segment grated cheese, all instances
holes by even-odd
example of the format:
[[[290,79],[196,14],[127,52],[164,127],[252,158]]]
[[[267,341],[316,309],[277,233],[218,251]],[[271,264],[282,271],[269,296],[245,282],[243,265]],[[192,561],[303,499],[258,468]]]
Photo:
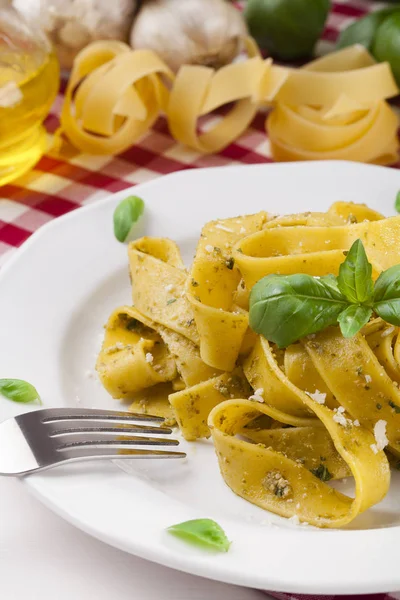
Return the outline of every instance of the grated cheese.
[[[365,379],[366,383],[370,383],[372,381],[372,377],[368,374],[365,374]]]
[[[344,407],[340,406],[336,409],[334,409],[334,413],[333,420],[339,424],[343,426],[347,426],[347,420],[343,414],[345,411]]]
[[[154,360],[154,359],[153,355],[149,352],[145,355],[146,362],[152,364]]]
[[[205,248],[206,252],[211,253],[213,252],[213,246],[209,244],[205,246]]]
[[[375,454],[384,449],[389,443],[386,433],[387,422],[383,420],[378,420],[374,427],[374,434],[376,442],[375,444],[371,444],[371,448]]]
[[[314,393],[306,392],[308,391],[304,392],[312,399],[316,402],[321,405],[325,404],[326,397],[326,393],[323,393],[316,389]]]
[[[173,284],[167,284],[169,285],[165,286],[165,291],[170,292],[174,290],[175,289],[175,285]]]
[[[254,394],[249,397],[249,400],[251,400],[262,403],[264,402],[263,393],[264,395],[264,388],[259,388],[254,391]]]
[[[360,425],[360,423],[358,419],[357,419],[353,422],[354,426],[359,427]]]

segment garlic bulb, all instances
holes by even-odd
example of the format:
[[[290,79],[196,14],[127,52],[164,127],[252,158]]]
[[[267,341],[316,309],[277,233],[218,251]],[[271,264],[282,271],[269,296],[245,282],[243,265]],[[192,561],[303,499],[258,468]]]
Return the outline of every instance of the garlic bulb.
[[[64,68],[71,68],[75,56],[81,49],[94,40],[103,39],[114,39],[127,41],[129,32],[137,6],[137,0],[13,0],[13,5],[25,16],[38,22],[42,29],[47,33],[55,48],[59,57],[61,64]]]
[[[231,62],[243,48],[243,40],[247,35],[246,25],[239,11],[225,0],[148,0],[142,7],[133,24],[130,39],[131,46],[135,49],[146,48],[154,50],[168,65],[172,70],[177,71],[182,64],[198,64],[219,67]]]

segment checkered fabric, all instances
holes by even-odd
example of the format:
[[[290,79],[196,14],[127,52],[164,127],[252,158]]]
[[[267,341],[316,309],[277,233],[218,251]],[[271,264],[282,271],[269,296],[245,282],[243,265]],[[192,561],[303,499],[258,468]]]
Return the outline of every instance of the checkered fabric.
[[[0,265],[4,263],[31,234],[44,224],[83,205],[89,204],[116,192],[165,174],[186,169],[240,164],[271,163],[269,142],[265,132],[265,114],[259,113],[246,133],[218,154],[205,156],[182,146],[170,136],[165,118],[160,118],[139,143],[117,156],[90,156],[71,150],[69,155],[61,159],[48,155],[44,156],[32,171],[10,184],[0,187]],[[342,0],[334,2],[323,37],[317,50],[322,53],[332,48],[340,30],[347,26],[351,21],[381,7],[382,3],[363,0]],[[65,81],[46,121],[47,130],[51,136],[59,125],[59,117],[65,86]],[[400,169],[400,162],[395,166]]]

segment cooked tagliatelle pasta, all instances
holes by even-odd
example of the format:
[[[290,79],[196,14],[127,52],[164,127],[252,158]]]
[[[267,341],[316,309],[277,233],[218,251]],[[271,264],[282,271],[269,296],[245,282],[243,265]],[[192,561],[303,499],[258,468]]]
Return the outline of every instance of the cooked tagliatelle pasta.
[[[128,250],[132,289],[132,304],[115,309],[107,322],[103,345],[97,361],[97,371],[104,386],[114,398],[130,402],[132,411],[162,415],[171,425],[176,422],[187,441],[212,437],[224,481],[234,492],[249,501],[276,514],[321,527],[343,527],[386,495],[390,482],[389,460],[400,456],[400,330],[374,315],[354,337],[344,337],[338,326],[330,326],[281,349],[249,328],[249,291],[255,283],[268,274],[308,274],[318,277],[337,273],[354,240],[363,240],[371,265],[374,280],[384,270],[400,263],[400,217],[387,218],[363,205],[337,202],[325,213],[306,213],[277,217],[264,212],[205,223],[191,268],[185,268],[177,245],[169,239],[144,237],[131,243]],[[331,481],[354,477],[354,498],[337,491]]]

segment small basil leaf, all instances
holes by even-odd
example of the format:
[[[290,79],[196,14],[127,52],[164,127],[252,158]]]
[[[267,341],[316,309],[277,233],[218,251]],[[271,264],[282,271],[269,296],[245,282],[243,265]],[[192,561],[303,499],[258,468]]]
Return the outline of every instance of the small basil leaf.
[[[351,338],[368,322],[372,314],[372,309],[369,307],[360,305],[352,304],[339,315],[338,319],[342,335],[346,338]]]
[[[116,208],[113,215],[114,233],[117,240],[124,243],[128,237],[132,227],[138,220],[143,213],[144,209],[144,203],[142,199],[136,196],[130,196],[121,201]]]
[[[348,306],[348,302],[333,284],[332,278],[317,278],[304,274],[294,275],[269,275],[260,280],[252,289],[250,296],[250,308],[249,315],[250,327],[257,333],[261,334],[267,339],[275,343],[280,347],[285,347],[309,334],[317,332],[331,325],[336,324],[338,315]]]
[[[338,280],[338,285],[339,289],[349,302],[356,303],[363,303],[372,300],[373,291],[372,266],[368,261],[364,247],[360,239],[354,242],[349,251],[344,262],[340,266]]]
[[[400,213],[400,190],[397,194],[395,202],[395,207],[396,211]]]
[[[381,273],[375,284],[374,299],[374,311],[385,321],[396,326],[400,324],[400,265],[396,265]]]
[[[228,539],[223,529],[214,521],[210,519],[195,519],[171,526],[167,530],[172,534],[184,540],[199,546],[202,546],[222,552],[228,552],[231,543]]]
[[[373,12],[360,19],[357,20],[341,32],[336,47],[339,49],[356,44],[360,44],[371,50],[373,45],[376,33],[379,27],[386,17],[392,13],[395,9],[393,7],[379,11]]]
[[[40,404],[41,402],[40,396],[34,386],[24,380],[16,379],[0,379],[0,394],[9,399],[15,402],[22,403],[29,403],[38,400]]]

